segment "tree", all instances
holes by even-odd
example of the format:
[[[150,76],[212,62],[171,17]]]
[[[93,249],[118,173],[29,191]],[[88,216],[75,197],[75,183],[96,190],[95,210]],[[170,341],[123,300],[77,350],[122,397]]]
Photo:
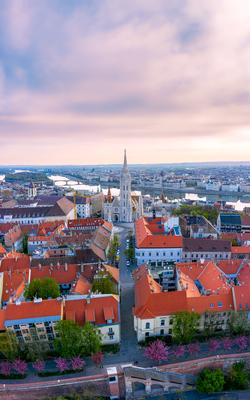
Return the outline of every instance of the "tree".
[[[117,294],[117,291],[114,283],[110,274],[106,271],[99,271],[94,280],[92,287],[92,292],[99,292],[105,294]]]
[[[245,368],[245,366],[244,362],[236,362],[238,363],[233,364],[229,370],[226,376],[226,383],[225,385],[226,389],[236,390],[245,389],[247,388],[248,382],[248,374]]]
[[[176,349],[174,353],[177,358],[179,358],[183,357],[186,351],[186,347],[182,345],[179,345]]]
[[[212,223],[214,224],[217,222],[218,214],[218,210],[214,207],[209,206],[193,205],[187,205],[183,204],[178,207],[178,208],[174,210],[173,214],[178,216],[183,215],[202,215]]]
[[[24,293],[25,299],[29,299],[40,298],[45,299],[52,298],[56,298],[60,296],[60,292],[59,287],[57,283],[54,279],[49,277],[44,277],[46,278],[39,279],[35,279],[25,288],[25,292]]]
[[[238,335],[247,333],[249,330],[249,321],[247,315],[247,313],[243,311],[239,312],[232,311],[231,314],[229,325],[230,331],[231,334]]]
[[[103,360],[104,356],[102,352],[96,352],[98,353],[92,354],[91,358],[95,365],[98,366],[102,367],[103,363]]]
[[[83,343],[82,350],[82,354],[90,355],[91,354],[99,352],[101,348],[101,337],[97,327],[93,326],[91,323],[87,322],[82,329],[81,333],[82,345]]]
[[[185,311],[177,313],[174,317],[173,326],[173,338],[175,342],[180,343],[187,343],[191,342],[196,332],[197,326],[198,323],[200,319],[200,315],[198,313],[192,312],[188,312]]]
[[[224,375],[221,369],[214,369],[214,370],[207,368],[205,368],[199,375],[197,380],[196,387],[199,392],[206,393],[210,393],[222,391],[225,383]]]
[[[26,235],[28,234],[24,235],[22,242],[22,246],[23,252],[24,254],[28,254],[28,235]]]
[[[83,369],[85,365],[85,361],[81,358],[79,356],[77,357],[72,358],[71,362],[71,366],[73,370],[78,371],[76,370],[81,370]]]
[[[61,357],[59,357],[55,359],[56,367],[60,370],[58,371],[63,372],[67,371],[68,367],[68,363],[66,359]]]
[[[147,346],[144,353],[147,358],[160,362],[160,361],[167,360],[168,356],[168,348],[161,340],[157,339],[157,340],[153,342]]]
[[[19,347],[18,342],[15,335],[13,331],[6,330],[6,331],[0,334],[0,352],[5,358],[9,360],[13,360],[18,355],[19,351]]]
[[[108,258],[113,262],[114,262],[116,257],[117,251],[120,245],[119,236],[115,234],[113,237],[113,238],[110,243],[108,254]]]
[[[57,323],[55,328],[60,337],[55,339],[54,344],[55,350],[63,357],[69,358],[73,357],[78,356],[82,353],[83,342],[82,333],[82,328],[77,324],[73,321],[67,320],[62,320]]]
[[[234,343],[238,346],[240,350],[245,350],[248,346],[248,341],[247,337],[243,336],[241,336],[237,337],[234,341]]]
[[[32,365],[35,370],[39,373],[39,372],[43,372],[45,369],[45,364],[44,360],[41,360],[39,359],[35,361],[35,363],[34,361]]]
[[[222,341],[223,346],[224,350],[231,350],[234,344],[233,340],[227,337],[228,338],[224,338]]]
[[[200,344],[197,342],[193,343],[188,344],[187,348],[189,353],[192,357],[192,355],[197,355],[200,351]]]
[[[27,371],[27,367],[28,367],[26,362],[25,361],[20,359],[15,359],[17,360],[14,360],[13,364],[13,368],[17,373],[21,375],[25,375]]]
[[[211,339],[209,342],[209,351],[213,352],[218,350],[220,347],[220,341],[216,339]]]
[[[10,375],[12,366],[10,362],[8,361],[3,361],[2,363],[1,361],[0,368],[0,374],[4,376],[8,376]]]

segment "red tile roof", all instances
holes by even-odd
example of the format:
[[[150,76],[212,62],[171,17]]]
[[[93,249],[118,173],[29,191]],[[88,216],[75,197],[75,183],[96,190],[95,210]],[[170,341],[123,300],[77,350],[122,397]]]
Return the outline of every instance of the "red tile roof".
[[[55,299],[51,299],[49,300],[44,300],[39,303],[35,303],[31,301],[29,302],[23,302],[19,305],[15,304],[7,304],[6,311],[5,320],[14,320],[21,319],[36,318],[48,316],[62,316],[62,301]]]
[[[113,322],[118,324],[119,320],[119,303],[117,295],[106,295],[108,296],[96,297],[91,297],[89,305],[86,299],[74,300],[66,300],[65,305],[65,316],[67,320],[70,316],[74,316],[74,320],[80,325],[84,325],[85,321],[95,317],[95,322],[97,325],[106,324],[104,309],[109,308],[113,310],[114,317]]]
[[[91,284],[84,276],[80,275],[80,276],[77,280],[75,286],[72,288],[71,292],[73,293],[80,294],[88,294],[91,289],[92,285]]]
[[[0,262],[0,272],[12,270],[12,271],[17,270],[29,269],[30,265],[30,257],[27,255],[21,253],[11,252],[13,253],[8,253]]]
[[[136,247],[139,248],[182,248],[183,240],[182,236],[178,236],[171,233],[167,234],[161,228],[160,231],[156,233],[156,224],[149,219],[142,217],[136,221],[135,225],[136,237]]]
[[[9,271],[4,271],[3,282],[2,302],[14,301],[21,296],[25,288],[25,286],[28,282],[29,276],[29,270],[23,270],[25,269],[21,270],[14,270],[13,272]]]
[[[233,289],[233,293],[235,304],[235,309],[238,311],[249,311],[250,307],[250,284],[249,286],[245,285],[247,286],[235,286]]]
[[[237,259],[231,259],[229,260],[223,260],[217,261],[217,265],[221,271],[228,275],[234,274],[238,274],[237,273],[240,267],[243,262],[243,260]]]
[[[232,254],[245,254],[250,255],[250,246],[232,246],[232,249],[231,250]]]
[[[4,248],[2,244],[0,244],[0,255],[3,255],[7,253],[6,249]]]
[[[238,282],[242,285],[246,286],[250,286],[250,264],[247,262],[243,262],[242,264],[242,268],[241,268],[237,278],[238,278]]]
[[[70,265],[65,264],[67,265],[48,266],[44,266],[36,267],[31,268],[31,276],[30,281],[47,277],[51,277],[51,278],[55,279],[58,284],[66,284],[71,283],[76,280],[77,273],[78,273],[80,269],[78,265],[74,264],[68,264]]]

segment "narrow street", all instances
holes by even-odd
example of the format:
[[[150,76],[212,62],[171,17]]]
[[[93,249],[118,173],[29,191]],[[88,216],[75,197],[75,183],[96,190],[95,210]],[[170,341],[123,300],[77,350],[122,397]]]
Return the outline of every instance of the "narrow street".
[[[133,325],[133,318],[132,309],[134,305],[134,284],[133,279],[131,275],[132,267],[125,264],[127,260],[124,252],[126,249],[126,241],[129,230],[128,228],[122,228],[120,235],[120,240],[121,244],[120,249],[120,258],[119,267],[120,273],[121,295],[121,350],[120,352],[121,356],[126,356],[127,359],[133,360],[135,355],[135,350],[138,346],[137,343],[136,336]]]

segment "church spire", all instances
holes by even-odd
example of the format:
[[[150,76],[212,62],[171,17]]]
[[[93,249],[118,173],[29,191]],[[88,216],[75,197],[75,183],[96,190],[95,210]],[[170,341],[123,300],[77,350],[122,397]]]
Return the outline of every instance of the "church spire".
[[[126,149],[124,149],[124,159],[123,170],[127,170],[126,171],[128,170],[127,161]]]

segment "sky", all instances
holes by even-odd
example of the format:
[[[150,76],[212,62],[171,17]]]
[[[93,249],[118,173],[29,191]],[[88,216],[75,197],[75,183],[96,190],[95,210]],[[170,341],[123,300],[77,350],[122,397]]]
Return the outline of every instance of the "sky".
[[[224,161],[250,161],[250,0],[0,0],[0,164],[97,164],[122,162],[124,147],[130,163],[154,163]]]

